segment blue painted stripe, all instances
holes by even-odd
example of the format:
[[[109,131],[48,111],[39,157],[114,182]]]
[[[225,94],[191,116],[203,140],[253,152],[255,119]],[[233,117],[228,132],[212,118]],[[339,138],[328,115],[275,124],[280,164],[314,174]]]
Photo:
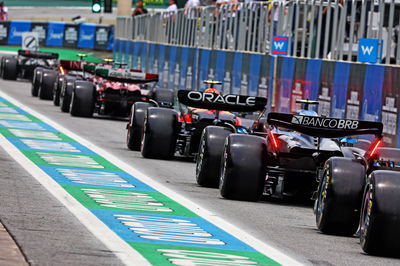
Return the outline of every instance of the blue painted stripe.
[[[255,250],[234,237],[228,234],[204,219],[199,217],[189,217],[141,213],[129,212],[110,210],[100,210],[90,209],[94,214],[117,233],[120,237],[126,241],[140,243],[162,244],[184,246],[198,247],[237,251],[255,251]],[[181,224],[192,224],[196,225],[207,233],[210,235],[199,236],[181,233],[177,232],[172,231],[167,234],[165,233],[156,234],[157,228],[157,223],[162,223],[164,219],[167,224],[170,219],[179,219]],[[154,223],[153,234],[144,231],[140,232],[135,232],[131,229],[129,229],[134,227],[132,223],[135,219],[135,217],[139,217],[143,219],[151,219]],[[155,237],[159,236],[162,240],[144,238],[145,235]],[[216,243],[214,244],[207,244],[207,241]],[[184,230],[188,233],[191,230]],[[124,214],[125,218],[122,218]]]

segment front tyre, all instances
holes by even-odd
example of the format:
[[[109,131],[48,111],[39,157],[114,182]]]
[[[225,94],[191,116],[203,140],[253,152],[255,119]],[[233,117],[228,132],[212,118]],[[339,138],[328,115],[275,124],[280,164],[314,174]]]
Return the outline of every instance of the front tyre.
[[[251,201],[257,201],[262,195],[265,184],[267,161],[267,147],[265,142],[265,138],[254,136],[238,134],[232,134],[227,137],[222,159],[221,166],[220,181],[219,185],[221,196],[228,199]]]

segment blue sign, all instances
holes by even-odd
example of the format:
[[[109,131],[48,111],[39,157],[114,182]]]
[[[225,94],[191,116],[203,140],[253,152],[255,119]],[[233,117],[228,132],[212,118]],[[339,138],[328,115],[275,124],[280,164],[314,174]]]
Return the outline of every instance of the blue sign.
[[[30,32],[31,26],[31,22],[29,21],[12,21],[10,25],[8,41],[9,46],[10,45],[14,44],[15,45],[20,45],[22,41],[22,33],[26,32]]]
[[[283,36],[273,36],[273,39],[271,45],[272,45],[271,50],[273,55],[288,55],[288,51],[289,37]]]
[[[62,46],[64,41],[64,31],[65,23],[61,22],[52,22],[48,23],[48,29],[46,41],[46,46]]]
[[[379,39],[370,39],[364,38],[366,39],[360,39],[359,43],[358,52],[358,60],[359,62],[372,63],[376,63],[379,61],[378,58],[381,59],[381,55],[382,49],[379,49],[379,45],[380,41]],[[382,48],[384,46],[382,45],[381,45]],[[383,40],[382,43],[383,44]]]
[[[85,24],[81,24],[79,32],[78,48],[94,49],[95,34],[96,28],[96,24],[83,23]]]

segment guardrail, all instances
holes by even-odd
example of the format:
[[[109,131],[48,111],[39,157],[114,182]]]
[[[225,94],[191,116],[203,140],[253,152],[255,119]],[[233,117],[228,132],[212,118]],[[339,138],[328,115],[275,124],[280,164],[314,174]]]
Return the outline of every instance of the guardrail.
[[[182,9],[175,12],[162,12],[130,18],[117,18],[117,38],[122,39],[142,41],[148,41],[165,44],[249,52],[272,53],[271,44],[274,35],[289,37],[288,55],[305,58],[321,58],[334,60],[357,61],[358,45],[362,38],[372,38],[382,40],[378,49],[383,49],[381,58],[385,64],[400,64],[400,44],[399,39],[400,25],[400,2],[396,0],[379,1],[379,5],[370,0],[289,0],[284,1],[270,0],[272,1],[230,4]]]
[[[40,46],[53,47],[76,48],[83,49],[106,50],[113,50],[113,26],[87,23],[77,24],[58,22],[42,22],[20,21],[0,21],[0,45],[21,45],[23,32],[37,32],[39,37]]]

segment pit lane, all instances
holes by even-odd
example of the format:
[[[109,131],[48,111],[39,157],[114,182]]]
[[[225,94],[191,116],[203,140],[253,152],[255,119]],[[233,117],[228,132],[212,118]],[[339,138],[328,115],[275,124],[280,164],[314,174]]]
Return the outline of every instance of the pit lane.
[[[307,263],[318,265],[392,265],[399,264],[399,260],[394,259],[374,257],[363,254],[356,238],[337,237],[322,235],[316,231],[314,218],[311,207],[294,203],[276,202],[261,202],[255,203],[232,201],[221,199],[218,190],[203,188],[195,185],[195,164],[187,160],[178,159],[170,161],[150,160],[141,158],[140,153],[129,151],[125,146],[126,129],[125,131],[126,121],[122,119],[116,120],[104,117],[86,118],[76,118],[61,112],[58,107],[54,107],[50,101],[41,101],[30,96],[30,84],[25,82],[0,81],[0,90],[4,92],[29,107],[58,123],[69,130],[111,153],[123,161],[171,189],[175,191],[242,229],[261,240],[271,244],[293,256],[301,259]],[[9,231],[16,232],[22,228],[29,229],[29,216],[23,212],[29,212],[26,207],[18,217],[18,221],[9,225]],[[15,234],[16,241],[24,251],[32,248],[32,244],[27,244],[26,238],[19,236],[24,234]],[[8,163],[13,165],[17,170],[9,171],[7,175],[25,175],[29,179],[21,168],[10,161],[3,163],[3,168],[7,167]],[[15,207],[1,208],[0,217],[10,216],[10,213],[15,212]],[[0,194],[6,195],[11,198],[16,196],[5,187],[0,187]],[[49,210],[38,207],[35,211],[39,216]],[[60,227],[59,221],[55,221],[52,229],[48,228],[49,232]],[[27,256],[34,260],[36,255],[31,252],[27,251]],[[40,192],[48,198],[52,199],[45,190]],[[49,248],[48,244],[42,244],[44,249]],[[47,257],[49,263],[51,264],[51,256]],[[70,242],[79,241],[78,237]],[[22,186],[21,190],[30,189]],[[73,219],[72,216],[65,219]],[[90,233],[86,233],[90,238]],[[89,238],[89,242],[93,241]]]

